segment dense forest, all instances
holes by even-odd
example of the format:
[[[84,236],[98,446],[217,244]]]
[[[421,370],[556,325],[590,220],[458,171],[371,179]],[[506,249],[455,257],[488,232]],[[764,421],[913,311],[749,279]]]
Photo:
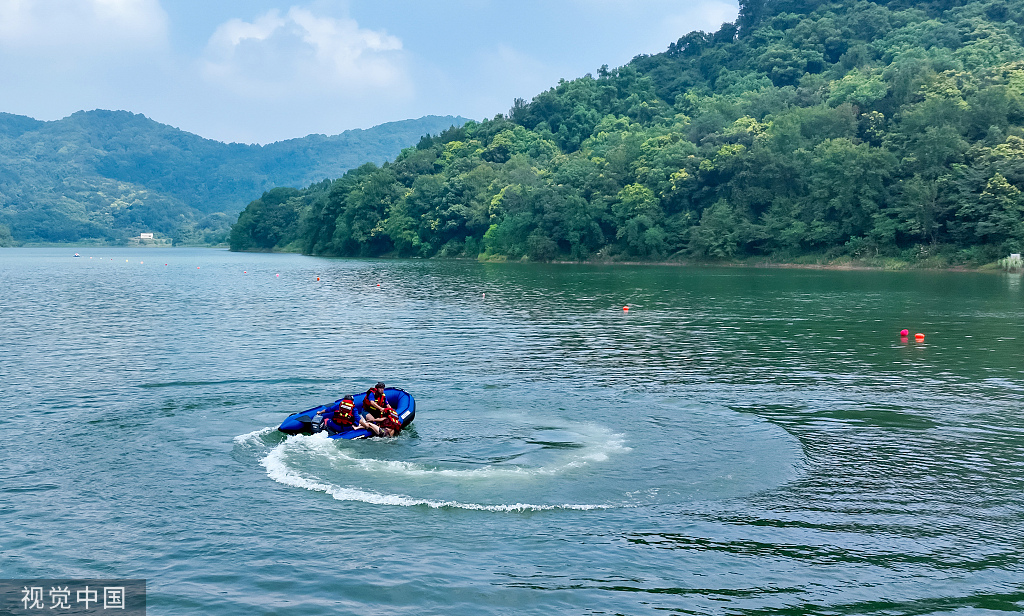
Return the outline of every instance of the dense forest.
[[[338,176],[370,160],[380,163],[395,158],[402,149],[414,144],[424,132],[436,133],[465,122],[464,118],[432,116],[381,125],[367,130],[351,130],[336,136],[315,135],[264,145],[228,144],[202,138],[131,112],[100,110],[76,113],[59,121],[45,122],[22,116],[0,113],[0,246],[23,242],[116,242],[148,231],[180,243],[214,243],[226,241],[230,226],[248,201],[274,186],[306,186],[315,181]]]
[[[332,182],[324,181],[300,190],[277,188],[248,205],[231,232],[233,250],[279,250],[338,256],[461,256],[500,259],[559,260],[609,259],[630,260],[758,258],[771,260],[880,259],[936,265],[989,262],[1024,248],[1024,0],[847,1],[743,0],[738,19],[713,33],[690,32],[659,54],[634,58],[628,65],[560,83],[529,101],[516,100],[508,113],[425,137],[390,164],[364,164]]]

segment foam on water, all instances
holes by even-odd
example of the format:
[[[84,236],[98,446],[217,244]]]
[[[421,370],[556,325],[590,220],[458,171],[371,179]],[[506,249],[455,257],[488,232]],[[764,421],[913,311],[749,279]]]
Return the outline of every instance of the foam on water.
[[[520,478],[524,480],[539,476],[554,476],[592,463],[606,461],[611,455],[631,451],[624,443],[624,437],[601,426],[583,425],[572,432],[578,439],[578,449],[559,451],[559,458],[548,464],[531,467],[522,465],[510,466],[488,465],[479,468],[465,469],[436,467],[428,463],[360,457],[343,443],[329,438],[326,433],[292,436],[276,444],[267,438],[276,428],[267,427],[234,437],[236,446],[269,450],[260,461],[270,479],[286,485],[326,493],[339,500],[398,506],[425,506],[433,508],[455,508],[485,511],[539,511],[561,509],[583,510],[608,509],[610,505],[578,504],[534,504],[517,502],[513,504],[486,504],[414,497],[401,494],[385,494],[349,486],[341,486],[296,467],[305,461],[327,471],[341,467],[360,476],[378,476],[385,474],[395,477],[423,479],[433,477],[443,481],[456,480],[464,486],[466,481]]]
[[[300,439],[290,439],[273,448],[261,462],[270,478],[280,483],[313,491],[325,493],[340,501],[356,501],[374,504],[409,507],[416,506],[424,506],[437,509],[444,508],[454,508],[479,511],[510,512],[561,510],[585,510],[606,509],[611,507],[604,505],[570,504],[545,505],[524,503],[506,504],[484,504],[416,498],[404,495],[383,494],[350,487],[339,486],[313,477],[308,477],[289,467],[285,459],[285,453],[289,443]],[[330,442],[324,435],[315,435],[302,440]]]
[[[605,428],[590,426],[576,433],[582,437],[582,449],[567,453],[556,463],[536,467],[487,465],[478,468],[466,469],[433,467],[425,464],[398,460],[383,460],[371,458],[361,458],[344,449],[339,448],[336,441],[329,439],[323,433],[310,436],[298,436],[287,440],[287,447],[304,450],[312,454],[324,456],[331,460],[357,466],[361,470],[374,473],[386,473],[419,477],[428,476],[468,479],[477,478],[483,479],[507,476],[540,475],[557,475],[569,469],[581,467],[589,463],[607,461],[612,454],[629,452],[630,448],[624,445],[623,434],[614,434]]]
[[[259,445],[263,444],[262,437],[276,430],[274,427],[265,427],[243,435],[239,435],[233,438],[233,442],[238,445]]]

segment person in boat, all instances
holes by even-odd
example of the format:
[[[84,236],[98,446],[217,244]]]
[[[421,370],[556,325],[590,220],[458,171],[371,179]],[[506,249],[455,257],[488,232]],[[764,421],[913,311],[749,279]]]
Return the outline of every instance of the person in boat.
[[[362,404],[362,416],[373,422],[378,422],[385,412],[390,406],[384,393],[385,385],[383,382],[378,382],[375,386],[367,391]]]
[[[381,429],[384,436],[392,437],[398,435],[402,428],[402,424],[397,412],[389,406],[385,411],[378,425]]]
[[[362,407],[362,417],[379,429],[378,436],[395,436],[401,428],[401,423],[398,419],[397,414],[388,402],[384,392],[385,386],[384,382],[378,382],[375,386],[366,392]]]
[[[325,420],[325,428],[332,434],[344,432],[361,428],[366,429],[379,436],[382,431],[380,427],[367,421],[356,411],[353,398],[352,396],[345,396],[339,403],[338,408],[333,411]]]
[[[355,411],[354,402],[351,396],[346,396],[339,402],[338,407],[332,410],[325,419],[324,424],[325,429],[330,433],[338,433],[353,430],[359,421],[358,416]]]

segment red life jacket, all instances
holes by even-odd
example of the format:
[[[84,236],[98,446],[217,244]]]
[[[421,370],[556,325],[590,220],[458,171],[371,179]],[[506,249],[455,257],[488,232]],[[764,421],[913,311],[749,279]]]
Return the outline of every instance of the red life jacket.
[[[396,435],[402,430],[402,423],[398,416],[397,412],[390,408],[385,414],[380,424],[383,427],[389,429]]]
[[[367,391],[362,404],[364,412],[372,413],[377,411],[371,405],[371,401],[376,402],[381,408],[387,408],[388,404],[385,393],[381,392],[378,396],[374,387]]]
[[[343,400],[339,404],[339,408],[335,410],[331,420],[340,425],[350,425],[354,426],[356,422],[354,410],[354,406],[352,402]]]

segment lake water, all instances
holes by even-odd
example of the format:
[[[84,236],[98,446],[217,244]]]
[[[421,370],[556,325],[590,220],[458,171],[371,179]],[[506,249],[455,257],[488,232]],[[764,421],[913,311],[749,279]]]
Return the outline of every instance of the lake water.
[[[150,614],[979,614],[1024,610],[1024,295],[1019,274],[496,264],[454,261],[337,260],[192,249],[77,248],[0,249],[0,578],[147,578]],[[365,389],[381,379],[416,396],[418,413],[412,428],[393,440],[337,442],[318,436],[286,437],[275,429],[286,415]],[[902,328],[927,334],[924,344],[899,340]]]

